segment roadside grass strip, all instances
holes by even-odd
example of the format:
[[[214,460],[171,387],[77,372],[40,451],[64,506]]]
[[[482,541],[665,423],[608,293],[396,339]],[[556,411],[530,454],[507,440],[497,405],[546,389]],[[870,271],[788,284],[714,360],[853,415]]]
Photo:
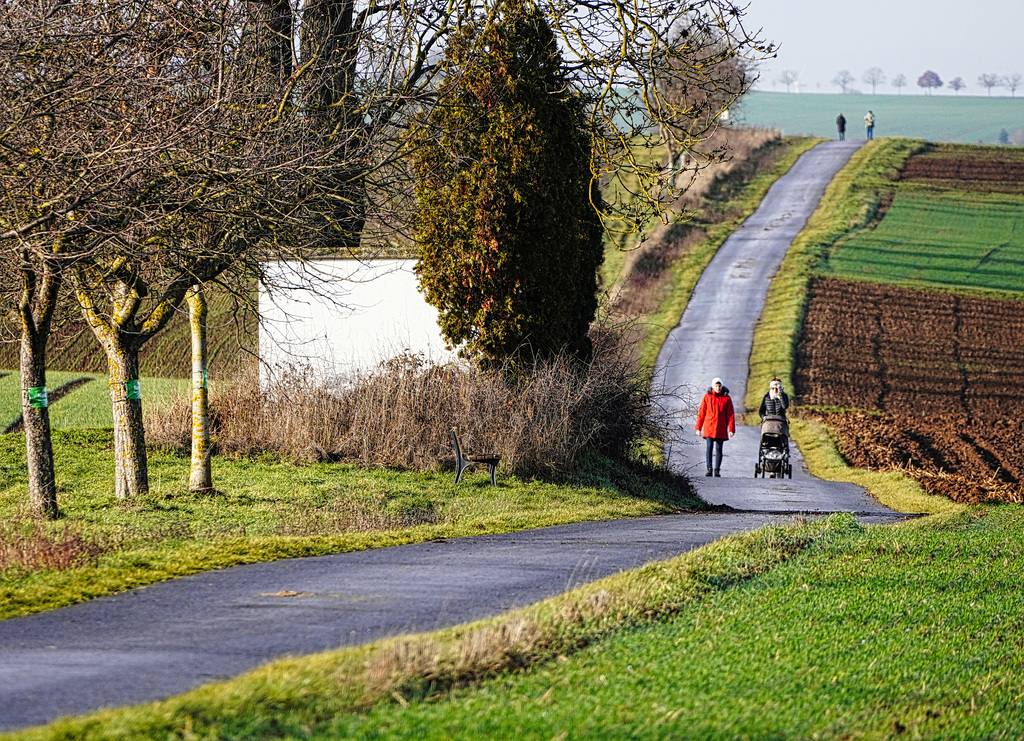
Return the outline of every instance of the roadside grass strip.
[[[897,189],[894,201],[876,228],[857,231],[831,248],[819,271],[839,277],[921,287],[955,288],[959,291],[974,289],[979,292],[1024,292],[1024,198],[1005,195],[988,196],[959,192],[937,194]]]
[[[756,409],[770,378],[777,376],[792,390],[793,356],[802,327],[808,283],[829,248],[851,231],[863,229],[876,215],[884,196],[893,189],[892,177],[908,156],[921,149],[923,141],[887,139],[869,142],[855,153],[826,189],[821,202],[791,246],[770,286],[764,311],[755,330],[745,404],[748,409]],[[940,497],[927,496],[919,483],[898,472],[861,471],[845,465],[825,427],[795,418],[791,424],[791,435],[798,445],[812,474],[825,480],[850,482],[863,486],[883,504],[897,511],[929,514],[960,511],[963,507]]]
[[[366,715],[348,715],[311,734],[309,738],[441,738],[822,739],[1016,739],[1024,733],[1024,661],[1020,649],[1024,639],[1018,587],[1024,571],[1020,533],[1024,510],[1010,505],[888,528],[847,527],[815,541],[803,554],[752,580],[712,592],[665,618],[624,630],[566,660],[551,662],[534,672],[503,676],[475,690],[450,693],[442,703],[419,702],[408,709],[382,704]]]
[[[642,367],[653,369],[658,354],[668,335],[678,322],[702,273],[722,245],[760,205],[770,187],[795,164],[800,155],[819,143],[821,139],[796,139],[786,141],[787,151],[778,161],[773,169],[756,177],[738,196],[726,205],[725,210],[736,210],[737,216],[719,224],[709,225],[706,239],[682,255],[670,268],[672,286],[668,295],[661,305],[658,312],[645,320],[648,328],[641,354]]]
[[[762,315],[755,329],[745,407],[756,410],[771,377],[778,376],[787,388],[792,389],[793,356],[800,333],[808,284],[814,270],[827,249],[850,231],[864,227],[876,214],[884,194],[892,190],[893,185],[889,177],[896,172],[908,156],[922,147],[924,143],[907,140],[876,140],[861,147],[827,187],[819,205],[803,230],[794,240],[771,283]]]
[[[1002,504],[886,527],[863,527],[847,514],[729,537],[677,558],[616,575],[522,610],[431,634],[398,637],[362,647],[279,661],[227,683],[208,685],[168,701],[94,714],[8,735],[10,739],[287,738],[322,739],[347,738],[815,738],[880,739],[904,736],[923,739],[1019,738],[1024,729],[1024,657],[1024,628],[1017,588],[1024,575],[1024,549],[1018,535],[1024,524],[1024,507]]]

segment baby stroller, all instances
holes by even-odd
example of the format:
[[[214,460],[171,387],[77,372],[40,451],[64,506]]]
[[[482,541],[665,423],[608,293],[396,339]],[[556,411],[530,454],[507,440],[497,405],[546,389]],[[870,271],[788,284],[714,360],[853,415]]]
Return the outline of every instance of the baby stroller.
[[[763,478],[767,472],[774,478],[792,477],[788,439],[788,422],[785,417],[774,415],[767,415],[761,423],[759,453],[757,462],[755,466],[755,478],[759,475]]]

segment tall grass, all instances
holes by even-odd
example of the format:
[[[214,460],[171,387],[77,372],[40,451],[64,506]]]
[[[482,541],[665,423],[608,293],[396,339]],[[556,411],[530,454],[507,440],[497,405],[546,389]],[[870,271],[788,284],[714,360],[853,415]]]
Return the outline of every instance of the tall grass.
[[[294,368],[275,381],[262,384],[252,375],[212,401],[212,414],[217,450],[225,456],[251,456],[272,452],[303,460],[358,462],[365,465],[429,471],[451,457],[450,429],[457,428],[467,450],[500,454],[502,470],[520,477],[566,477],[578,468],[584,455],[593,452],[616,459],[629,459],[642,439],[660,434],[660,421],[646,382],[641,379],[629,347],[607,334],[588,364],[561,357],[538,365],[528,374],[484,372],[467,363],[434,364],[412,355],[399,356],[343,385],[331,385],[304,368]],[[147,430],[149,442],[186,450],[191,429],[189,408],[183,396],[150,417]]]

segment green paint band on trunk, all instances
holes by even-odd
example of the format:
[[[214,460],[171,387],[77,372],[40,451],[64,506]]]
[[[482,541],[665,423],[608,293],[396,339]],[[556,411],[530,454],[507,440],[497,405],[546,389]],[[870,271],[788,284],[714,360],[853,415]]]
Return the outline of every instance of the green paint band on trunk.
[[[131,379],[126,382],[126,398],[130,400],[141,400],[141,391],[139,379]]]
[[[47,387],[43,386],[41,387],[35,387],[28,389],[28,399],[30,407],[39,409],[48,407],[48,400]]]

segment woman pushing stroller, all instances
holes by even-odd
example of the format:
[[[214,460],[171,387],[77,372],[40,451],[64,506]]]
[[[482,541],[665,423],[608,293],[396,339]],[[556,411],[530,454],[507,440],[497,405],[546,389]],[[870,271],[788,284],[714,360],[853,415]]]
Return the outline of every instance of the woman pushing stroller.
[[[792,479],[792,469],[789,450],[789,433],[787,411],[790,401],[782,386],[780,379],[773,378],[759,408],[761,423],[759,452],[754,475],[763,477],[767,473],[773,478],[781,478],[787,475]]]
[[[785,391],[783,390],[781,380],[776,377],[770,381],[769,390],[764,396],[759,409],[759,415],[762,420],[769,415],[787,418],[787,410],[789,406],[789,398]]]

